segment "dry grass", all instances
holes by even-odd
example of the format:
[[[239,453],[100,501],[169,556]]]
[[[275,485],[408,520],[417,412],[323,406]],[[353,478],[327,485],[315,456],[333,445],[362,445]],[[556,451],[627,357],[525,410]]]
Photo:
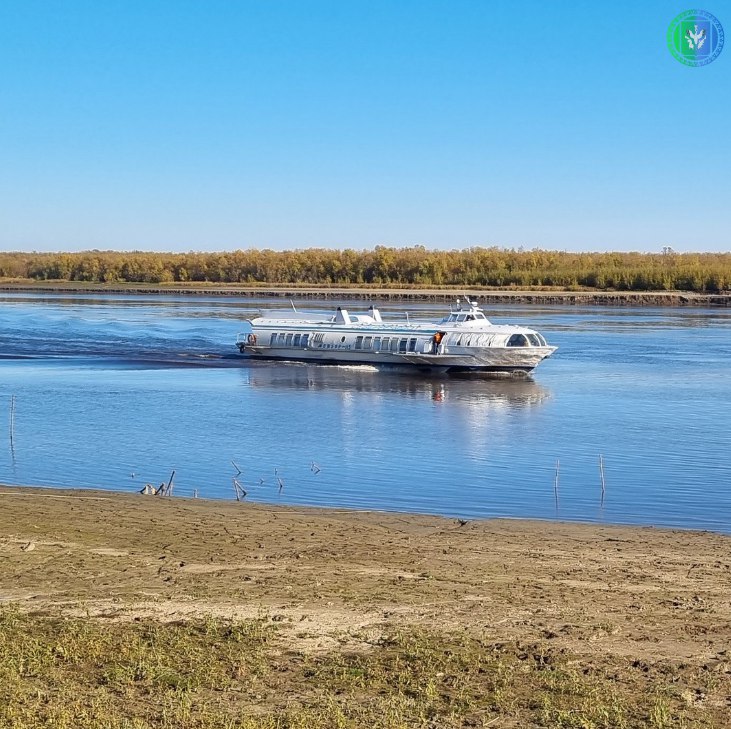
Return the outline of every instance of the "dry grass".
[[[628,662],[626,666],[598,666],[545,644],[493,643],[472,637],[419,630],[396,632],[358,651],[337,649],[313,655],[292,650],[279,640],[277,625],[264,618],[236,623],[211,619],[181,623],[117,622],[27,614],[13,607],[0,611],[0,726],[16,729],[107,729],[180,728],[277,729],[449,727],[548,727],[600,729],[728,726],[728,709],[718,700],[731,691],[730,676],[709,670],[690,673],[682,664]]]

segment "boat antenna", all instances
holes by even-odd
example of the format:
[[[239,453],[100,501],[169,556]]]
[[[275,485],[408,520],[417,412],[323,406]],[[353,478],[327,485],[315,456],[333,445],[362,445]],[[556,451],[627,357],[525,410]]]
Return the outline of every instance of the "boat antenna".
[[[292,299],[290,299],[290,303],[294,312],[297,312],[297,310],[294,303]]]

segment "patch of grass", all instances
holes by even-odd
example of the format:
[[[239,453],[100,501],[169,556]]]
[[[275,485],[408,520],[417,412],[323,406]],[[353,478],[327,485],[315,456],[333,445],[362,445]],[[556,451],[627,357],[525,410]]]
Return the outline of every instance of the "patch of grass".
[[[30,615],[11,608],[0,611],[0,727],[11,729],[242,729],[383,729],[481,727],[502,725],[555,727],[561,729],[622,729],[727,726],[724,707],[705,698],[700,706],[682,700],[677,684],[685,679],[678,671],[658,670],[621,661],[598,668],[544,644],[492,643],[472,637],[414,630],[395,633],[359,652],[343,648],[312,656],[288,649],[282,626],[263,619],[232,623],[211,619],[181,623],[131,622],[127,623]],[[731,695],[729,676],[716,675],[704,685],[703,697]],[[698,674],[684,676],[698,684]]]
[[[266,650],[273,630],[261,619],[232,624],[211,620],[188,623],[103,623],[95,620],[63,619],[29,616],[13,610],[5,610],[0,613],[0,726],[18,727],[139,726],[204,726],[205,708],[213,696],[231,691],[254,692],[269,668]]]

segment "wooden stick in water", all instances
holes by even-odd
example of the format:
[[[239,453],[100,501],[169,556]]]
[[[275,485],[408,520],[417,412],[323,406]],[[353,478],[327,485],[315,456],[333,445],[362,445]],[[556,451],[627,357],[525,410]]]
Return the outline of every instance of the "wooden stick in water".
[[[172,495],[172,492],[174,485],[173,481],[175,473],[175,470],[173,470],[170,477],[169,481],[165,490],[165,495]]]
[[[234,488],[237,501],[240,501],[247,496],[247,492],[235,477],[232,479]]]
[[[555,504],[556,512],[558,512],[559,508],[559,484],[560,462],[557,458],[555,470],[554,487]]]

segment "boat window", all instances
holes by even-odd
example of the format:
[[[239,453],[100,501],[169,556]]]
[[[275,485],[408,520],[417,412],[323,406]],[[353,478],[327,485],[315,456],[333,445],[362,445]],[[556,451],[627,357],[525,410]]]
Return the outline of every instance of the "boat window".
[[[278,344],[279,346],[283,346],[285,342],[285,334],[283,333],[279,333],[278,336]]]
[[[417,339],[415,338],[411,338],[409,342],[409,351],[411,352],[415,352],[416,350]]]
[[[364,346],[363,344],[364,349],[370,349],[372,344],[372,337],[370,336],[366,336],[364,340]]]
[[[292,333],[288,333],[286,336],[286,346],[290,346],[292,345],[293,335]]]
[[[481,320],[486,320],[486,318],[484,314],[480,312],[479,311],[476,315],[475,313],[475,318]]]
[[[270,342],[270,346],[275,346],[276,344],[277,339],[277,335],[276,333],[272,333],[271,335]]]
[[[460,315],[458,316],[457,317],[457,321],[460,322],[464,321],[465,319],[465,315]]]
[[[294,337],[293,344],[296,348],[300,346],[301,334],[295,334]]]
[[[466,321],[473,321],[475,320],[475,316],[470,314],[471,315],[467,315],[465,318]]]
[[[389,350],[390,342],[390,338],[388,337],[384,337],[383,339],[382,337],[381,347],[381,351],[387,351]]]
[[[530,342],[533,346],[541,346],[538,337],[534,334],[528,334],[527,336]]]
[[[362,348],[363,340],[363,336],[357,336],[356,339],[355,345],[355,349],[360,349]]]
[[[407,351],[407,347],[408,341],[406,338],[402,338],[399,342],[399,353],[404,353]]]
[[[380,351],[381,345],[381,338],[379,337],[375,337],[373,343],[373,349],[376,351]]]
[[[397,352],[399,348],[399,342],[398,338],[394,337],[391,341],[391,344],[390,348],[393,353]]]
[[[306,348],[308,344],[309,334],[306,334],[308,333],[302,335],[301,342],[301,346]]]
[[[529,343],[526,337],[522,334],[513,334],[508,341],[507,346],[510,347],[518,347],[529,346]]]

